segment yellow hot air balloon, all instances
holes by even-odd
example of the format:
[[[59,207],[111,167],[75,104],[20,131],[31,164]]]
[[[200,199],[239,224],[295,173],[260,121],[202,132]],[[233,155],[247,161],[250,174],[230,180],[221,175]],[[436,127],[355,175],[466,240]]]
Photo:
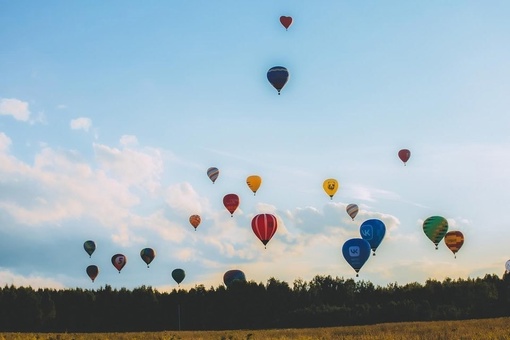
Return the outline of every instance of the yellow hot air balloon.
[[[252,175],[248,177],[247,178],[246,182],[249,188],[253,191],[254,195],[255,195],[261,184],[262,180],[260,176],[256,175]]]
[[[339,187],[338,181],[335,179],[329,178],[331,179],[326,179],[323,184],[324,191],[329,195],[331,199],[333,198]]]

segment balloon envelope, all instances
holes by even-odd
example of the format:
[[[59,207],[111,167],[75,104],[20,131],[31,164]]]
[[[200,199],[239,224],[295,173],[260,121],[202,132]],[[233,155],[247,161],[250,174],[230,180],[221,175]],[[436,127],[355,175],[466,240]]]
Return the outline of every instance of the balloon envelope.
[[[96,249],[96,245],[94,241],[90,240],[87,241],[83,243],[85,244],[83,246],[85,250],[89,256],[90,258],[91,256],[95,250]]]
[[[111,261],[114,267],[120,272],[127,262],[127,259],[125,255],[121,254],[114,254],[116,255],[112,256]]]
[[[370,257],[371,249],[370,244],[365,240],[361,238],[354,238],[346,241],[342,248],[342,252],[345,259],[357,273],[357,277],[359,271],[368,259]]]
[[[275,216],[271,214],[259,214],[254,217],[253,218],[251,223],[252,229],[255,234],[265,246],[266,246],[275,233],[277,229],[277,220]]]
[[[450,231],[445,234],[444,240],[446,245],[453,253],[455,255],[462,246],[464,242],[464,237],[461,231]]]
[[[384,223],[378,219],[371,219],[364,221],[360,227],[360,232],[361,236],[364,240],[368,241],[373,252],[373,255],[375,255],[375,251],[382,241],[385,235],[386,228]]]
[[[398,152],[398,156],[404,164],[404,166],[409,159],[411,155],[411,154],[410,150],[406,149],[402,149]]]
[[[424,221],[423,226],[423,230],[426,235],[435,245],[438,250],[438,244],[444,237],[448,230],[448,224],[447,220],[443,217],[439,216],[431,216]]]
[[[156,255],[155,251],[151,248],[145,248],[141,250],[140,255],[142,259],[147,265],[148,268],[150,266],[148,265],[152,262]]]
[[[240,270],[230,270],[226,272],[225,271],[223,278],[223,280],[226,286],[229,287],[235,282],[246,282],[246,278],[244,273]]]
[[[350,217],[354,220],[358,213],[359,209],[357,205],[355,204],[350,204],[346,206],[346,211]]]
[[[201,219],[199,215],[192,215],[189,217],[189,221],[192,226],[196,229],[199,225],[201,223]]]
[[[280,19],[281,24],[287,29],[289,28],[292,23],[292,17],[288,16],[281,16]]]
[[[238,207],[240,202],[239,199],[238,195],[234,194],[226,194],[223,199],[223,203],[226,208],[231,214],[232,217],[233,215],[233,214]]]
[[[219,175],[219,171],[218,168],[214,167],[210,167],[209,169],[208,167],[207,174],[208,176],[213,183],[214,184]]]
[[[271,84],[278,92],[279,95],[281,90],[284,87],[287,82],[289,78],[289,74],[288,70],[284,67],[280,66],[276,66],[271,68],[270,68],[267,73],[267,78],[268,80]]]
[[[185,271],[182,269],[174,269],[171,274],[173,279],[179,284],[184,280],[185,276]]]
[[[256,175],[252,175],[248,177],[246,181],[248,186],[252,191],[254,194],[255,195],[257,191],[260,187],[262,180],[260,176]]]
[[[338,181],[335,179],[329,178],[331,179],[326,179],[323,183],[323,188],[324,190],[330,197],[332,199],[339,187]]]
[[[91,279],[93,283],[94,281],[97,276],[99,272],[99,270],[97,266],[95,265],[90,265],[86,268],[86,272],[90,279]]]

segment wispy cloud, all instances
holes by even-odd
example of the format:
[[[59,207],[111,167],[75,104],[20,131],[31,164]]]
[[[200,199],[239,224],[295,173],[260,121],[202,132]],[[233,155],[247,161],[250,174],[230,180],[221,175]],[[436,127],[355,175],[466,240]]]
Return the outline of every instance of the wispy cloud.
[[[84,117],[79,117],[81,118],[77,118],[70,121],[70,125],[71,129],[76,130],[82,130],[88,132],[89,130],[92,126],[92,121],[90,118]]]

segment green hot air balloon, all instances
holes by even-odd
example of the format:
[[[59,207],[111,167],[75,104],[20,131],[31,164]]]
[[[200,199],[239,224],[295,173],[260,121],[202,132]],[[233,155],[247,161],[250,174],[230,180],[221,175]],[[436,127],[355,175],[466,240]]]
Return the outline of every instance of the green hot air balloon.
[[[185,271],[182,269],[174,269],[171,274],[173,279],[178,283],[178,285],[184,280],[185,276]]]
[[[85,250],[89,256],[90,257],[94,252],[96,248],[96,245],[94,241],[90,240],[86,241],[85,241],[83,246]]]
[[[424,221],[423,226],[423,230],[426,235],[435,245],[437,250],[439,243],[444,237],[448,230],[448,224],[447,220],[443,217],[439,216],[431,216]]]

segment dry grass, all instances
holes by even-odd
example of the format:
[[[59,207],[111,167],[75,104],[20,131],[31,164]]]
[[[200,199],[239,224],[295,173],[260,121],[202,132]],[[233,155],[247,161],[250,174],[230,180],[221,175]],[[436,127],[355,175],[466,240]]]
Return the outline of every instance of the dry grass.
[[[301,329],[249,330],[221,331],[179,331],[123,333],[0,333],[0,340],[83,340],[87,339],[106,340],[222,340],[280,340],[295,339],[299,340],[354,339],[368,340],[373,339],[399,339],[403,340],[432,339],[510,339],[510,318],[497,318],[493,319],[454,321],[393,323],[364,326],[335,327],[329,328]]]

